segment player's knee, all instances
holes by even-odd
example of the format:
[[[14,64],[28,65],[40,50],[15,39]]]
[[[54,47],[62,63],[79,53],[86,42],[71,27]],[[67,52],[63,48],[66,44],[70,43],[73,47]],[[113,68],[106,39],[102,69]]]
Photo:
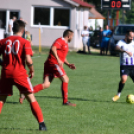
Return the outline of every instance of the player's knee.
[[[122,78],[121,83],[126,83],[126,80],[128,79],[123,79]]]
[[[43,83],[43,89],[49,88],[50,87],[50,83],[49,82],[47,83]]]
[[[69,77],[67,76],[64,80],[64,82],[69,83]]]
[[[127,76],[125,75],[126,76],[122,76],[121,79],[121,83],[125,83],[127,80]]]

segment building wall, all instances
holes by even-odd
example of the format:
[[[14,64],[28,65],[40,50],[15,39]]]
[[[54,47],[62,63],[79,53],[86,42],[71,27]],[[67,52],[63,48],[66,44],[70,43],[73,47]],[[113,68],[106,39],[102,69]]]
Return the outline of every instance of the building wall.
[[[32,35],[33,43],[34,45],[38,45],[39,43],[39,28],[37,27],[31,26],[31,22],[32,10],[31,12],[32,6],[40,6],[57,7],[66,7],[71,9],[71,14],[70,18],[71,18],[70,24],[70,28],[73,30],[75,29],[74,26],[75,19],[74,8],[69,4],[61,0],[3,0],[0,5],[0,9],[7,10],[18,10],[20,11],[20,15],[23,19],[27,21],[28,25],[27,24],[26,28]],[[50,27],[43,27],[43,33],[41,33],[41,38],[42,46],[51,46],[55,39],[59,37],[62,37],[63,31],[67,28],[65,27],[61,28],[55,27],[56,28],[48,26]],[[74,39],[68,46],[73,48],[74,43]]]
[[[77,7],[75,13],[76,11],[76,22],[75,37],[75,43],[74,41],[75,45],[75,48],[78,49],[82,49],[83,47],[81,33],[83,29],[84,26],[88,26],[88,21],[89,13],[89,9],[87,8],[78,7],[78,9]]]
[[[83,10],[84,14],[83,19],[83,24],[84,26],[88,26],[88,21],[89,13],[89,9],[88,8],[84,8]]]
[[[0,10],[19,10],[20,12],[20,16],[28,23],[26,27],[26,31],[27,29],[32,35],[32,41],[34,45],[38,46],[39,44],[39,27],[32,26],[32,6],[42,6],[68,8],[70,9],[70,26],[69,28],[73,30],[75,35],[74,38],[70,44],[69,42],[69,47],[72,48],[81,48],[82,46],[81,32],[83,28],[83,25],[87,25],[88,19],[88,9],[80,8],[80,7],[78,8],[74,7],[62,0],[3,0],[0,5]],[[66,27],[54,27],[46,26],[41,29],[43,29],[43,33],[41,33],[41,42],[42,46],[45,46],[50,47],[56,38],[61,37],[62,37],[63,31],[68,28]],[[76,15],[78,9],[78,17],[79,15],[78,21],[78,26],[77,25]]]

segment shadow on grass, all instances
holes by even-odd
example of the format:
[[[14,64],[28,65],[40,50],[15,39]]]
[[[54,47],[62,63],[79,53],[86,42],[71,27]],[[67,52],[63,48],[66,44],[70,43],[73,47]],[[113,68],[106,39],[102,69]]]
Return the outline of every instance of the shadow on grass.
[[[84,101],[87,102],[85,101],[90,102],[101,102],[114,103],[118,103],[116,104],[121,103],[123,104],[127,102],[113,102],[112,100],[108,101],[106,100],[94,100],[96,99],[93,100],[81,98],[74,98],[70,97],[67,99],[72,100],[80,101]],[[36,98],[43,98],[48,99],[46,98],[53,99],[62,99],[62,97],[52,96],[36,96]],[[8,104],[21,104],[18,102],[8,102],[10,101],[6,102]]]
[[[31,129],[19,128],[0,128],[0,130],[20,130],[33,131],[40,131],[37,129]]]
[[[102,56],[113,57],[119,57],[119,55],[113,55],[107,54],[109,55],[103,54],[101,56],[99,52],[91,52],[91,54],[87,53],[89,52],[84,52],[80,50],[75,53],[80,54],[90,56],[98,56],[102,57],[100,56],[104,57]]]
[[[6,103],[13,104],[19,104],[19,102],[8,102],[10,101],[6,102]]]
[[[72,100],[80,101],[84,101],[87,102],[85,101],[94,102],[102,102],[115,103],[111,100],[112,101],[107,101],[103,100],[105,101],[101,100],[93,100],[81,98],[72,98],[70,97],[67,99]],[[36,98],[40,98],[40,97],[54,99],[62,99],[62,97],[50,96],[36,96]],[[117,103],[123,103],[123,104],[127,102],[114,102]]]

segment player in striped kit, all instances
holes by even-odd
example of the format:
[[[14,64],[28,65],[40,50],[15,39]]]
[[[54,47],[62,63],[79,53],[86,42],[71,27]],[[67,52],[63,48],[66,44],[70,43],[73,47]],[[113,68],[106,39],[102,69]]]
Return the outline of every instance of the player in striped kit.
[[[115,95],[112,99],[114,102],[118,100],[120,98],[121,92],[122,91],[127,80],[128,76],[130,76],[134,83],[134,43],[133,39],[134,35],[133,31],[129,30],[126,33],[125,39],[121,40],[116,44],[116,48],[115,49],[120,52],[120,73],[121,79],[119,83],[119,86],[117,95]]]

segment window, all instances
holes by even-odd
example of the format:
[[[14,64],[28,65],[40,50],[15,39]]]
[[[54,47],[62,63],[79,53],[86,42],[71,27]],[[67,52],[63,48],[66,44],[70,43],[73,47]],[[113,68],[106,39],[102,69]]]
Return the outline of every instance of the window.
[[[2,28],[6,30],[6,33],[8,33],[8,23],[10,19],[14,16],[18,19],[19,19],[20,15],[20,11],[16,10],[0,10],[0,28]]]
[[[55,9],[54,12],[54,26],[69,26],[70,16],[70,11],[67,9]]]
[[[42,25],[50,25],[50,8],[36,7],[35,6],[34,13],[34,25],[38,25],[40,23]]]
[[[114,34],[117,35],[125,35],[127,30],[132,29],[130,30],[134,31],[134,26],[129,26],[125,25],[127,26],[117,26],[115,29]]]
[[[19,18],[19,12],[17,11],[10,11],[10,19],[13,19],[11,18],[16,17],[18,20]]]
[[[33,6],[35,7],[32,7],[33,16],[32,21],[32,25],[34,26],[38,26],[39,24],[39,23],[43,26],[58,27],[56,26],[63,27],[69,27],[70,23],[70,9],[64,8],[66,9],[61,8],[47,7],[39,7]]]
[[[0,28],[4,28],[5,30],[6,26],[6,11],[0,11]]]

